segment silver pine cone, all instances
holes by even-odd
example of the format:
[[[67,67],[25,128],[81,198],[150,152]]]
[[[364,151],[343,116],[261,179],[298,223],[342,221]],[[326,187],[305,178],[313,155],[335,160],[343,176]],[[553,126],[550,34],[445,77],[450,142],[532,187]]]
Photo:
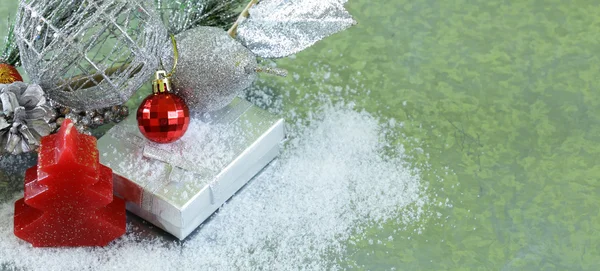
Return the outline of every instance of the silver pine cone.
[[[39,85],[20,82],[16,82],[11,84],[0,84],[0,155],[9,154],[18,154],[33,151],[39,147],[41,138],[54,132],[57,127],[55,121],[57,115],[55,110],[46,103],[45,93]]]

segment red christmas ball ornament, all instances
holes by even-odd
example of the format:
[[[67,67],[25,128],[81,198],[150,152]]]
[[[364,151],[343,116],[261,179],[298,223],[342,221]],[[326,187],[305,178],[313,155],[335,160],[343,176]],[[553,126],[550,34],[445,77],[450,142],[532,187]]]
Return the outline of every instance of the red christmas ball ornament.
[[[10,84],[17,81],[23,81],[22,77],[15,67],[9,64],[4,63],[0,63],[0,84]]]
[[[175,94],[170,92],[170,85],[169,78],[164,70],[156,72],[156,78],[153,82],[153,89],[154,93],[147,97],[141,104],[137,111],[137,116],[138,126],[142,134],[151,141],[158,143],[171,143],[181,138],[187,130],[190,121],[189,110],[184,100]]]

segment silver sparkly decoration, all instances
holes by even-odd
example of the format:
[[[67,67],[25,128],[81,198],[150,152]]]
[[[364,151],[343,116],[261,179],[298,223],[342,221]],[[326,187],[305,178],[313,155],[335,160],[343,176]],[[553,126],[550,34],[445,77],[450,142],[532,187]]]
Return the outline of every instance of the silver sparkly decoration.
[[[58,117],[56,121],[59,127],[66,118],[71,119],[76,128],[80,133],[91,134],[91,129],[96,129],[103,125],[113,123],[118,123],[125,119],[129,114],[129,108],[125,105],[118,105],[111,107],[93,110],[80,111],[67,107],[57,106],[56,109]]]
[[[29,152],[35,150],[39,147],[41,138],[54,132],[57,126],[54,122],[57,115],[54,109],[47,105],[42,88],[38,85],[20,82],[16,82],[9,85],[0,84],[0,99],[1,103],[0,122],[0,155],[5,154],[17,154]]]
[[[90,110],[123,104],[153,74],[159,65],[158,53],[167,38],[166,29],[153,9],[153,5],[146,0],[21,0],[19,6],[15,27],[16,38],[21,54],[23,66],[33,82],[40,84],[47,92],[48,97],[62,105],[83,110]]]
[[[232,101],[235,97],[252,84],[256,77],[257,63],[255,55],[230,36],[224,30],[214,27],[208,27],[200,26],[175,36],[179,53],[179,59],[176,70],[172,78],[173,87],[177,94],[181,96],[192,111],[201,112],[208,112],[223,108]],[[163,56],[165,69],[169,70],[173,62],[173,48],[169,41],[163,51]]]
[[[311,46],[318,41],[326,37],[346,29],[356,23],[344,7],[346,0],[306,0],[300,1],[278,0],[261,0],[249,10],[250,16],[241,22],[237,30],[237,39],[249,49],[258,56],[265,58],[281,58],[297,53]]]

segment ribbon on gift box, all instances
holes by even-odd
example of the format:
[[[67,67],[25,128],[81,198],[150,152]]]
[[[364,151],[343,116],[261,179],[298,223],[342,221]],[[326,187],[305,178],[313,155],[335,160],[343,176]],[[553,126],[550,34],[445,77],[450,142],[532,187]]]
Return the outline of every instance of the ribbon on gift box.
[[[172,183],[181,183],[185,185],[194,180],[199,180],[208,178],[212,179],[217,173],[216,171],[202,166],[196,165],[185,159],[184,153],[189,150],[180,142],[170,143],[167,149],[161,145],[151,142],[143,138],[138,134],[120,126],[114,126],[115,131],[110,135],[117,141],[120,142],[125,149],[119,150],[135,155],[140,156],[149,163],[156,163],[157,168],[164,167],[164,172],[157,177],[151,178],[147,178],[145,183],[140,184],[140,180],[131,181],[125,177],[115,173],[114,179],[115,187],[115,192],[126,200],[135,204],[146,210],[151,210],[157,193]],[[219,193],[212,191],[212,186],[210,186],[213,197],[217,197]],[[215,198],[210,201],[215,202]]]
[[[190,154],[189,144],[184,137],[180,140],[169,144],[160,144],[144,140],[143,152],[143,156],[148,158],[157,160],[182,169],[197,173],[203,176],[210,176],[218,173],[212,168],[202,164],[195,163],[187,158]],[[250,108],[252,104],[236,99],[229,105],[221,110],[205,114],[201,116],[193,116],[192,119],[202,120],[205,123],[209,123],[213,126],[222,125],[229,125],[238,120],[240,116]],[[197,144],[211,144],[208,142],[200,142]],[[224,165],[212,165],[218,167]]]
[[[162,145],[147,141],[144,146],[143,151],[143,156],[146,158],[162,162],[170,166],[168,182],[181,182],[187,179],[196,179],[197,180],[204,178],[210,178],[209,186],[211,194],[211,203],[213,204],[222,196],[218,187],[218,185],[213,184],[212,179],[217,176],[218,172],[210,168],[195,164],[185,158],[185,152],[188,151],[183,144],[176,142],[169,144],[168,148],[166,148]],[[155,191],[167,184],[162,184],[162,186],[148,189],[150,191]],[[190,171],[192,176],[191,178],[190,177]]]

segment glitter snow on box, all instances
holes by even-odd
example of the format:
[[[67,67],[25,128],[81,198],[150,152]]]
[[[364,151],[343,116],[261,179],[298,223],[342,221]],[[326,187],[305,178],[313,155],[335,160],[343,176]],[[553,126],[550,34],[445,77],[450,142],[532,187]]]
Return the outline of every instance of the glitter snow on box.
[[[171,144],[155,144],[145,139],[139,131],[134,114],[107,132],[98,142],[101,163],[112,168],[115,174],[114,192],[126,200],[128,210],[177,237],[182,240],[195,229],[254,176],[278,155],[280,144],[285,137],[284,121],[244,100],[237,98],[222,110],[201,116],[192,116],[188,131],[184,137]]]

